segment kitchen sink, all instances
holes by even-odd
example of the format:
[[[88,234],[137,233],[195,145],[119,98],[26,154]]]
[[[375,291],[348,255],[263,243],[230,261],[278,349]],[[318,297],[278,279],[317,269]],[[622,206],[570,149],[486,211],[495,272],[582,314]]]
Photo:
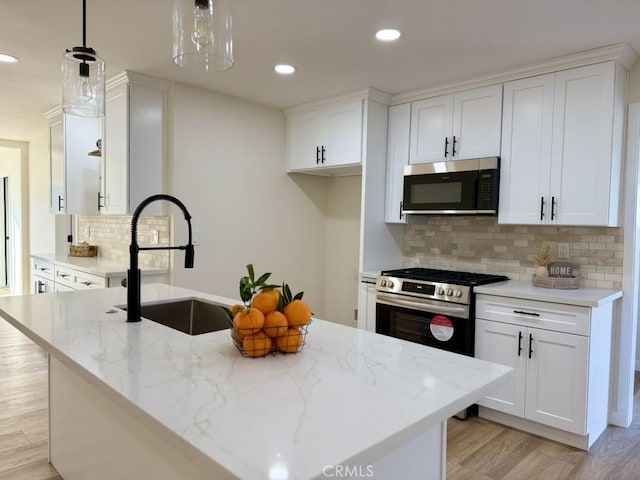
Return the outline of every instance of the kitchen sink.
[[[161,302],[154,302],[141,305],[141,317],[191,335],[197,335],[226,329],[230,328],[230,319],[224,306],[194,298]],[[117,307],[126,310],[126,305],[120,305]]]

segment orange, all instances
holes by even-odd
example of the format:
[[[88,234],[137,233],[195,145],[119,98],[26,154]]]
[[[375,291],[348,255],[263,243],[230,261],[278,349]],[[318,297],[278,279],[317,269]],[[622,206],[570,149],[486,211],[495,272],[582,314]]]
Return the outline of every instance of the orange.
[[[280,296],[280,291],[275,288],[266,288],[261,290],[261,293],[266,293],[270,294],[275,297],[276,303],[277,304],[278,303]]]
[[[283,335],[287,332],[288,326],[288,322],[284,314],[278,311],[275,311],[268,314],[265,318],[264,327],[263,327],[266,334],[271,337],[277,337]]]
[[[303,341],[303,337],[301,331],[297,328],[292,327],[287,330],[286,334],[281,336],[277,337],[276,342],[277,347],[280,351],[288,353],[296,353],[302,346]]]
[[[243,350],[246,355],[250,357],[261,357],[267,354],[270,350],[272,345],[272,341],[270,337],[266,335],[264,331],[260,331],[244,338],[243,343]]]
[[[264,324],[264,315],[260,310],[253,308],[246,308],[239,311],[234,317],[233,323],[237,330],[239,338],[241,338],[248,334],[251,334],[260,331]]]
[[[258,309],[265,315],[277,310],[278,304],[278,300],[273,294],[265,292],[261,292],[254,297],[252,303],[252,307]]]
[[[307,303],[302,300],[293,300],[284,308],[284,313],[288,321],[290,326],[301,326],[306,325],[310,321],[312,314],[311,309]]]
[[[231,314],[235,316],[236,314],[237,313],[244,308],[245,308],[244,305],[239,304],[235,304],[229,309],[231,313]]]

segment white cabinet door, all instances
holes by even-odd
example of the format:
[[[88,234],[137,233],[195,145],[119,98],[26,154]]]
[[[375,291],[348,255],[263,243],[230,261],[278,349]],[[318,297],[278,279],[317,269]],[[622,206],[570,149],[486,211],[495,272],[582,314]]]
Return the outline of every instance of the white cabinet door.
[[[500,152],[502,105],[502,85],[495,85],[454,94],[453,109],[453,123],[451,143],[451,159],[466,159],[499,156]]]
[[[96,118],[62,114],[50,121],[50,209],[51,213],[72,214],[94,214],[98,212],[99,172],[99,158],[87,155],[96,148],[96,142],[101,136],[100,120]]]
[[[50,144],[50,212],[55,213],[62,213],[64,210],[63,203],[66,196],[64,185],[64,130],[62,116],[51,121],[49,126]]]
[[[475,357],[514,368],[514,375],[511,382],[477,402],[480,405],[521,417],[525,415],[526,354],[525,343],[525,333],[528,328],[502,323],[476,319],[475,348]]]
[[[410,127],[411,103],[389,107],[389,114],[386,169],[385,216],[385,223],[406,223],[406,216],[402,212],[404,168],[408,163],[409,159]]]
[[[411,108],[411,144],[409,164],[431,163],[440,161],[486,157],[500,155],[501,124],[502,112],[502,84],[465,91],[451,95],[446,95],[413,102]]]
[[[613,61],[507,83],[504,88],[504,110],[499,217],[499,224],[536,224],[618,226],[618,221],[622,130],[621,126],[624,107],[624,73]]]
[[[451,135],[453,116],[453,95],[445,95],[411,103],[411,131],[409,164],[429,163],[443,161],[449,158],[452,152]]]
[[[361,164],[362,158],[363,104],[360,100],[355,102],[345,103],[308,112],[294,114],[288,117],[288,152],[287,171],[291,172],[300,171],[308,171],[323,167],[337,167]]]
[[[586,410],[588,363],[588,337],[531,328],[527,331],[527,355],[530,346],[531,351],[527,366],[526,376],[527,380],[525,405],[525,415],[527,419],[581,435],[586,435]]]
[[[128,182],[128,147],[127,143],[128,121],[127,113],[128,109],[128,97],[127,84],[122,84],[110,91],[106,98],[105,115],[105,138],[103,142],[102,191],[104,205],[103,212],[111,214],[127,214]]]
[[[31,294],[35,294],[46,293],[54,292],[54,282],[49,279],[35,275],[33,275],[32,282]]]
[[[343,166],[357,164],[361,163],[362,155],[362,140],[363,112],[362,101],[358,101],[329,108],[326,112],[326,140],[321,147],[324,146],[326,150],[324,156],[321,148],[321,166]]]
[[[615,70],[612,62],[573,69],[557,73],[555,77],[555,94],[551,183],[551,194],[554,205],[553,220],[561,225],[609,225],[609,191],[611,187],[613,126],[614,122],[614,92]]]
[[[322,112],[312,112],[294,116],[289,119],[289,152],[288,171],[295,171],[305,170],[318,167],[320,164],[320,148],[324,141],[325,118]]]
[[[357,327],[368,331],[375,332],[376,328],[376,299],[375,284],[364,282],[360,282],[358,296],[358,304]]]
[[[102,188],[105,204],[104,213],[113,214],[131,214],[143,199],[151,195],[164,193],[166,180],[166,96],[169,82],[138,74],[128,72],[118,83],[107,91],[105,126],[105,136],[103,142]],[[166,211],[164,202],[155,202],[144,210],[145,215],[163,215]]]
[[[550,211],[549,183],[550,179],[554,90],[554,74],[549,74],[506,83],[504,87],[504,95],[500,183],[499,224],[534,224],[545,223]]]

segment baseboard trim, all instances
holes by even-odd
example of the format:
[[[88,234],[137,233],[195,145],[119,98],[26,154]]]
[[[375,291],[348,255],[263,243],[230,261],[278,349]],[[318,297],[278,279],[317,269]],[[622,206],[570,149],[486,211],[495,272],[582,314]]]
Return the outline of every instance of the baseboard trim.
[[[552,440],[578,448],[587,451],[598,436],[583,436],[561,430],[524,419],[488,408],[480,406],[478,413],[479,417],[512,427],[530,433]]]

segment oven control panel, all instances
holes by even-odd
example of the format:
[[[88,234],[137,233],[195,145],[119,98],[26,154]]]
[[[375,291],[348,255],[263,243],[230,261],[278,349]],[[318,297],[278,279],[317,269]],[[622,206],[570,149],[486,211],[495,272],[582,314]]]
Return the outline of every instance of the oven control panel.
[[[377,276],[376,290],[382,292],[402,294],[463,304],[470,304],[471,287],[466,286],[456,285],[436,282],[415,280],[385,276]]]

